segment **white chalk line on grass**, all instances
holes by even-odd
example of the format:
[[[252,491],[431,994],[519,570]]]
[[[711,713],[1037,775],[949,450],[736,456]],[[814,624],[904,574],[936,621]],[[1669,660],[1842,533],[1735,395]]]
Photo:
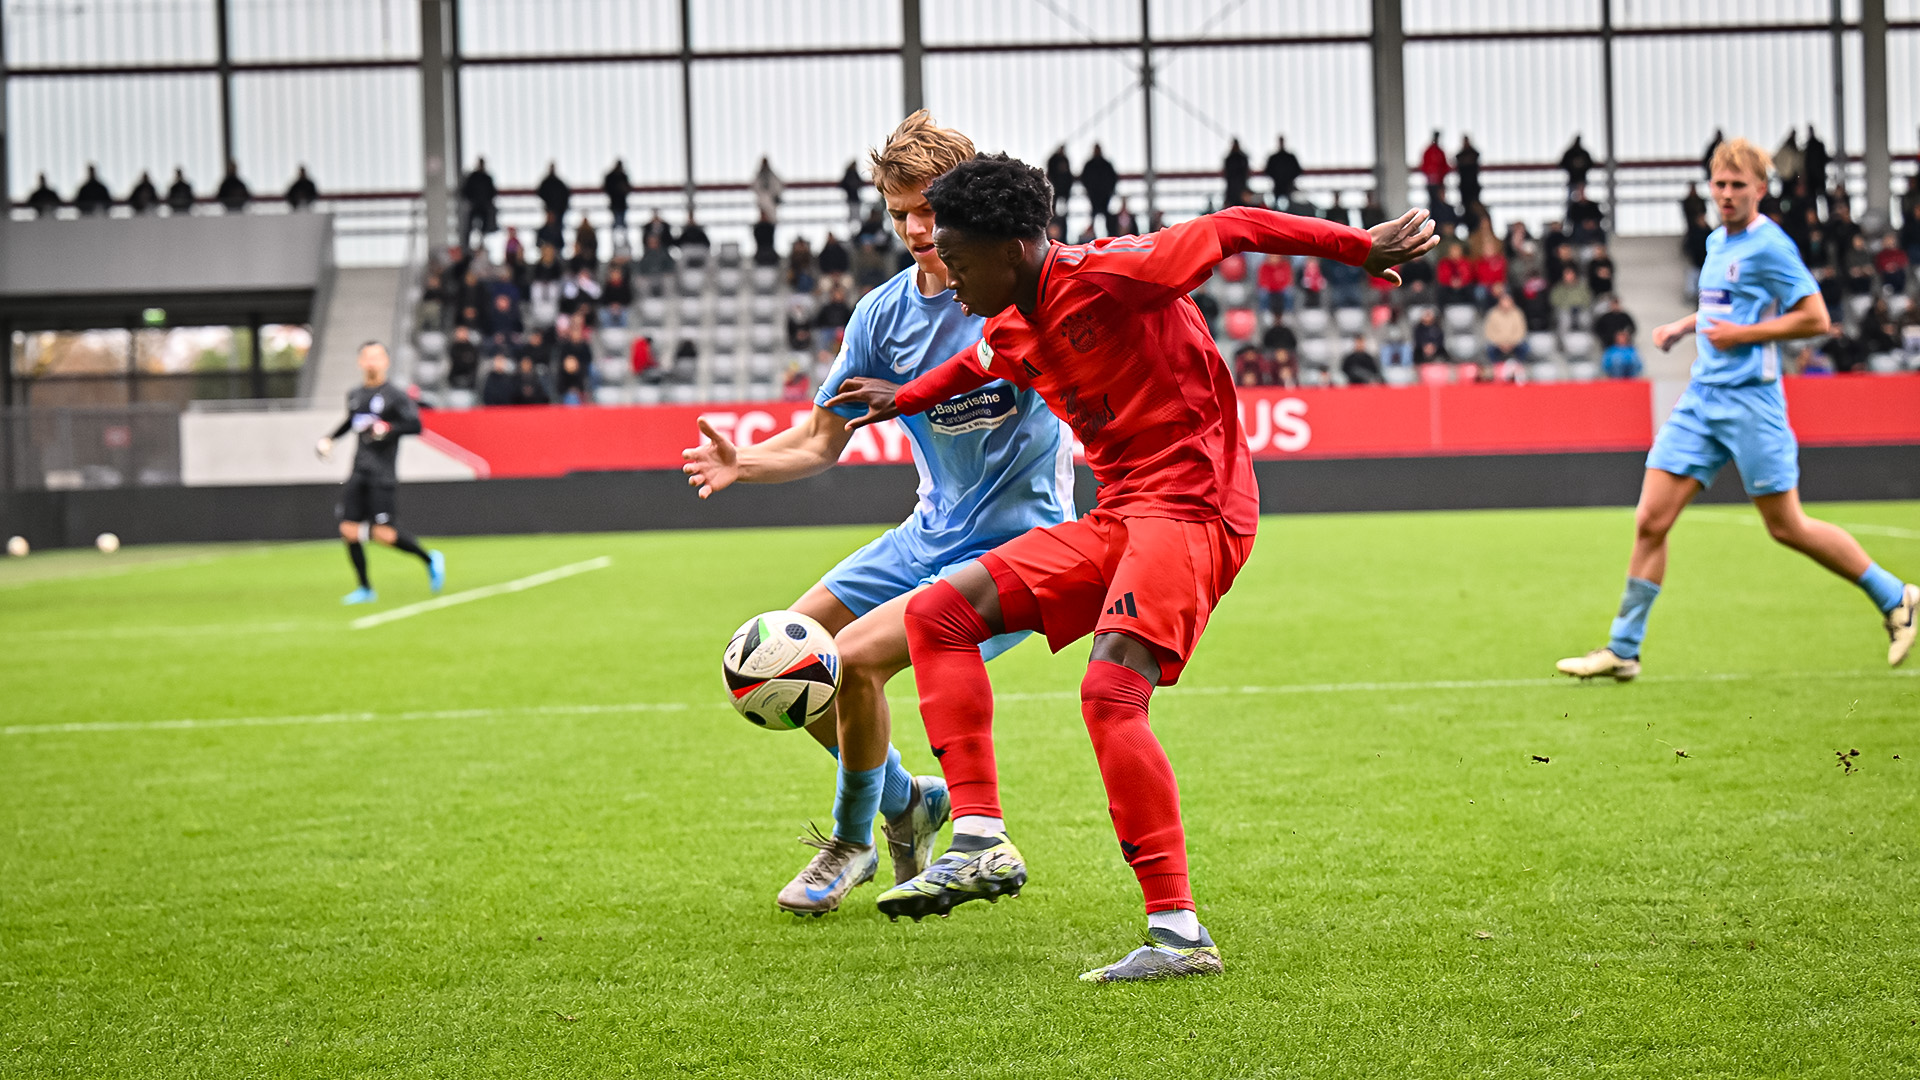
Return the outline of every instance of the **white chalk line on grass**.
[[[1862,523],[1834,522],[1840,527],[1852,533],[1872,535],[1911,540],[1920,540],[1920,531],[1891,526]],[[1692,514],[1684,516],[1712,523],[1733,524],[1758,527],[1764,524],[1757,515],[1743,515],[1731,512],[1707,510],[1695,510]]]
[[[97,639],[164,639],[182,637],[337,631],[338,623],[304,622],[284,622],[104,627],[77,629],[28,630],[8,635],[11,641],[30,640],[62,641],[67,640],[90,641]]]
[[[697,702],[645,702],[428,710],[386,713],[368,711],[282,716],[136,721],[81,722],[37,725],[16,725],[0,728],[0,736],[131,731],[155,731],[434,720],[491,719],[514,716],[578,716],[729,708],[724,701]],[[1567,678],[1544,678],[1300,684],[1226,687],[1174,687],[1159,691],[1158,696],[1184,697],[1247,696],[1531,688],[1540,689],[1571,684]],[[1879,677],[1879,671],[1834,671],[1822,672],[1712,673],[1643,677],[1638,681],[1661,683],[1712,683],[1796,679],[1851,679]],[[995,694],[996,702],[1077,700],[1077,690]],[[1888,672],[1895,677],[1920,677],[1920,668]],[[917,704],[917,698],[896,698],[898,705]]]
[[[233,551],[156,558],[110,566],[77,569],[71,573],[56,573],[41,577],[32,577],[9,581],[0,581],[0,591],[8,591],[46,584],[90,581],[152,571],[200,566],[245,556],[262,554],[274,550],[278,545],[257,545]]]
[[[363,630],[420,614],[495,596],[523,591],[580,574],[602,569],[612,565],[611,557],[602,556],[545,571],[514,580],[446,595],[355,619],[349,624],[353,630]]]

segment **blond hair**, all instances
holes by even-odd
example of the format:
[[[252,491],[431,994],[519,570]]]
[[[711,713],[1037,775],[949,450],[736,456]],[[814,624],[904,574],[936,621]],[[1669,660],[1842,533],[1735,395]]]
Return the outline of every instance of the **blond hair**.
[[[1715,148],[1710,161],[1710,171],[1716,172],[1725,169],[1746,173],[1758,179],[1762,185],[1767,184],[1772,167],[1771,154],[1741,136],[1723,141]]]
[[[881,149],[868,152],[873,184],[883,195],[905,191],[929,182],[976,155],[975,147],[969,138],[955,130],[938,126],[927,110],[921,109],[908,116],[895,129]]]

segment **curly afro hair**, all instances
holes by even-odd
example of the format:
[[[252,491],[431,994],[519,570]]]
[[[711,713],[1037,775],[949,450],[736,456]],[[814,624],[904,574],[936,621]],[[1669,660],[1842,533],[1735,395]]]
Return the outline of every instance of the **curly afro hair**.
[[[985,237],[1016,239],[1034,239],[1044,236],[1053,214],[1054,197],[1051,185],[1042,171],[1003,153],[979,155],[954,167],[936,180],[925,193],[939,226]]]

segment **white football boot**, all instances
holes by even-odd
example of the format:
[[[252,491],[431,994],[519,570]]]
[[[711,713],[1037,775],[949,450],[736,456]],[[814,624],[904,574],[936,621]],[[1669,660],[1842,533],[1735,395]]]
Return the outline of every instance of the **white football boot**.
[[[1556,667],[1560,673],[1586,680],[1598,677],[1610,677],[1619,682],[1629,682],[1639,675],[1641,666],[1638,658],[1620,658],[1610,648],[1603,647],[1592,651],[1584,656],[1565,658],[1558,661]]]
[[[1916,641],[1916,634],[1920,629],[1920,594],[1920,587],[1910,583],[1904,585],[1902,602],[1886,614],[1884,624],[1890,639],[1888,658],[1890,666],[1899,666],[1906,658]]]
[[[820,832],[817,827],[809,825],[809,834],[799,838],[800,842],[819,849],[807,865],[779,894],[776,901],[779,908],[797,915],[821,916],[838,908],[846,895],[856,887],[874,879],[879,856],[875,844],[859,845]]]

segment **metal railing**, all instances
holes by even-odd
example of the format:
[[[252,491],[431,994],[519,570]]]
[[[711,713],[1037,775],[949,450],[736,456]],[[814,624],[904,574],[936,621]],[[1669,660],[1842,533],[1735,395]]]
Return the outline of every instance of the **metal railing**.
[[[144,404],[110,407],[0,409],[0,479],[10,490],[61,490],[177,486],[181,483],[180,407],[169,404]]]

